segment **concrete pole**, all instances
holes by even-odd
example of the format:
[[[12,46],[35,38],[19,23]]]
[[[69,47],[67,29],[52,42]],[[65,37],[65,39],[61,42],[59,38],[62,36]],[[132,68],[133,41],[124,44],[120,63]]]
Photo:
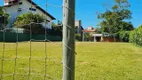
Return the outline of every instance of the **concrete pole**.
[[[94,34],[94,42],[97,42],[96,37]]]
[[[75,0],[63,0],[63,5],[64,3],[63,8],[63,79],[61,80],[74,80],[75,78],[75,23],[74,25],[75,19]]]

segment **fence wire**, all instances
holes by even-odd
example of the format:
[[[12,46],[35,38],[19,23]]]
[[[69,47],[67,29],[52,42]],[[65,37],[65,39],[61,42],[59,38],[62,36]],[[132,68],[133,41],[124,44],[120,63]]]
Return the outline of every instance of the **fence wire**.
[[[3,40],[4,41],[0,42],[2,44],[1,47],[2,47],[0,51],[1,51],[1,69],[0,80],[6,80],[10,79],[15,80],[61,80],[62,76],[62,71],[61,67],[64,66],[71,70],[71,69],[67,67],[69,66],[63,65],[61,58],[62,54],[60,54],[60,58],[58,53],[61,53],[61,50],[58,51],[54,53],[54,50],[56,50],[56,47],[62,47],[62,43],[56,43],[50,40],[48,40],[47,33],[47,27],[46,29],[47,23],[46,25],[45,23],[44,34],[44,39],[36,39],[32,38],[33,34],[32,26],[30,25],[35,24],[43,24],[41,23],[36,23],[31,21],[29,24],[21,25],[17,26],[16,29],[16,41],[12,43],[7,43],[6,40],[7,33],[6,35],[7,30],[6,26],[1,31],[3,34],[2,38]],[[19,34],[19,28],[17,27],[21,27],[24,26],[30,26],[30,29],[28,34],[30,35],[30,39],[28,41],[24,41],[20,42],[19,37],[21,37]],[[42,7],[45,7],[45,11],[47,11],[48,6],[51,6],[56,8],[60,8],[62,9],[64,7],[70,10],[72,10],[65,6],[61,6],[53,4],[48,4],[48,2],[49,1],[45,0],[46,4],[47,5],[41,5]],[[40,6],[40,5],[36,4],[37,5],[32,5],[33,1],[31,0],[31,2],[32,6],[28,6],[32,8],[33,7]],[[21,13],[17,11],[9,14],[15,14],[19,15]],[[51,49],[50,47],[51,45],[49,44],[54,44],[55,49]],[[39,70],[40,68],[39,72],[38,69],[33,67],[38,65],[39,67],[40,65]],[[20,10],[24,10],[22,11],[29,9],[24,7]],[[67,25],[64,25],[67,27],[71,29],[75,29]],[[65,44],[66,47],[72,50],[70,47]],[[20,7],[20,4],[19,3],[17,9],[21,8]],[[56,56],[57,53],[58,55],[58,59],[55,57],[52,56]],[[41,46],[42,43],[44,45],[41,47],[35,47],[37,46]],[[32,11],[31,11],[30,12],[34,14],[36,13]],[[44,17],[48,20],[48,16]],[[35,56],[36,54],[41,54],[36,56]],[[73,52],[76,54],[77,54],[75,51]],[[26,68],[23,67],[27,66],[26,67]],[[35,78],[38,77],[40,78]],[[46,23],[46,21],[44,22]],[[4,23],[6,24],[6,22]],[[23,46],[24,44],[24,48]],[[42,53],[43,52],[45,53]],[[33,61],[34,60],[36,61]],[[52,72],[53,71],[55,72]]]

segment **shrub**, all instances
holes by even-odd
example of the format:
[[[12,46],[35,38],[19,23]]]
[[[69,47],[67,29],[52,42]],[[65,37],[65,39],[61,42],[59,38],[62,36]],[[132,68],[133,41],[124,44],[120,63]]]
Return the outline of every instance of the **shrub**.
[[[81,41],[82,39],[81,34],[75,34],[75,38],[77,41]]]
[[[93,33],[94,34],[93,32],[89,33],[84,33],[83,37],[84,35],[84,41],[94,41]]]
[[[130,31],[120,31],[119,33],[119,37],[122,42],[129,42]]]
[[[25,29],[25,33],[30,33],[30,27],[31,27],[33,35],[34,34],[44,34],[45,32],[45,30],[43,24],[42,25],[43,21],[45,24],[47,21],[46,22],[44,16],[40,15],[40,14],[26,13],[27,14],[23,14],[17,17],[15,22],[14,23],[15,28],[16,27]]]
[[[130,33],[130,39],[129,39],[131,43],[133,43],[139,46],[142,46],[142,25],[137,29],[136,29]]]
[[[4,29],[4,25],[5,27],[7,25],[9,21],[9,16],[10,18],[9,14],[5,13],[2,6],[1,8],[0,6],[0,30]]]

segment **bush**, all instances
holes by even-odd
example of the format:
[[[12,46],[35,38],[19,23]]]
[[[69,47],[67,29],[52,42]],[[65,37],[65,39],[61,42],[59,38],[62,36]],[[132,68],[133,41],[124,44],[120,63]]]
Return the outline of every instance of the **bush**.
[[[81,41],[82,39],[81,34],[75,34],[75,38],[77,41]]]
[[[0,6],[0,30],[3,30],[5,28],[3,27],[7,25],[9,21],[9,16],[10,18],[9,14],[5,13],[2,6],[1,8]]]
[[[129,37],[130,42],[135,44],[139,46],[142,46],[142,25],[137,29],[136,29],[130,33],[130,39]]]
[[[25,33],[30,33],[30,27],[32,30],[32,34],[44,34],[45,33],[45,29],[42,23],[46,23],[47,21],[46,22],[44,16],[40,15],[40,14],[26,13],[27,14],[23,14],[17,17],[15,22],[14,23],[14,27],[22,28],[25,29]]]
[[[130,31],[120,31],[119,33],[119,37],[122,42],[129,42]]]

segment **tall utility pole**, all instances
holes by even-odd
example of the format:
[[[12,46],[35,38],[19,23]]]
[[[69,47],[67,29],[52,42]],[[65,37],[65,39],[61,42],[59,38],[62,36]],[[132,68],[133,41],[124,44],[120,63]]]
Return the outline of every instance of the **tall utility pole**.
[[[75,26],[74,22],[75,24],[75,0],[63,0],[63,79],[61,80],[74,80],[75,78],[75,37],[74,33],[75,35],[75,29],[74,31]]]

